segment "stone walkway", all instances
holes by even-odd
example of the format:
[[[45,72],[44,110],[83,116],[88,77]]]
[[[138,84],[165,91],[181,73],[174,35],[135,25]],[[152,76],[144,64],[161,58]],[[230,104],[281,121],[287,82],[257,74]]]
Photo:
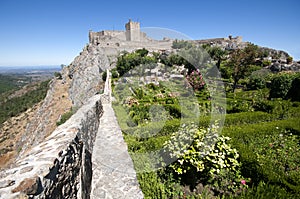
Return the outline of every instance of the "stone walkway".
[[[143,198],[143,194],[139,187],[132,160],[128,153],[126,144],[123,139],[122,133],[117,121],[114,111],[110,103],[106,104],[103,104],[104,113],[100,120],[100,124],[98,133],[95,142],[92,156],[93,170],[93,174],[91,195],[91,199],[139,199]]]

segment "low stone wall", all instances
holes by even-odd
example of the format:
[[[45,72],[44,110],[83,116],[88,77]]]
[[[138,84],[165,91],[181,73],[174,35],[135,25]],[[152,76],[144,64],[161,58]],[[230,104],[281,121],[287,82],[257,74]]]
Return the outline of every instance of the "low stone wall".
[[[103,107],[100,99],[102,95],[95,95],[84,105],[65,123],[57,128],[46,140],[34,147],[22,158],[17,160],[14,168],[9,169],[0,173],[0,198],[6,199],[15,198],[69,198],[89,198],[89,194],[91,189],[92,172],[91,155],[93,149],[93,145],[99,125],[99,120],[103,113]]]

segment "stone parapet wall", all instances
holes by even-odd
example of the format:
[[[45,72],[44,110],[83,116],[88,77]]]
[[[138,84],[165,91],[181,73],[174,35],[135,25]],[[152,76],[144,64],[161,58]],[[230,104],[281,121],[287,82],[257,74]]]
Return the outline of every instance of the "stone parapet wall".
[[[93,144],[98,130],[100,117],[103,115],[103,108],[100,99],[102,95],[95,95],[84,105],[65,123],[60,126],[48,137],[41,143],[32,148],[25,157],[17,160],[14,167],[0,173],[0,198],[6,199],[15,198],[89,198],[92,176],[91,154],[93,149]]]

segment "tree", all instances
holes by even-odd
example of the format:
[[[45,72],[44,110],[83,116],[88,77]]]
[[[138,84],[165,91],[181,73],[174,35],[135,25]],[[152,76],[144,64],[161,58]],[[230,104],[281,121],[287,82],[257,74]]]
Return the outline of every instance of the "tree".
[[[141,64],[142,60],[142,58],[140,54],[135,52],[133,53],[128,53],[123,55],[119,57],[118,58],[116,66],[118,72],[120,76],[122,76],[129,71],[135,67]]]
[[[212,47],[208,46],[204,46],[204,49],[205,47],[208,53],[211,57],[213,60],[217,61],[216,65],[219,71],[221,63],[221,62],[226,59],[226,55],[227,55],[226,51],[221,49],[221,48],[216,46]]]
[[[199,69],[200,70],[202,74],[204,74],[204,70],[208,70],[208,68],[209,68],[207,64],[208,64],[210,59],[209,55],[205,52],[204,52],[203,48],[195,47],[190,47],[192,48],[182,50],[178,53],[184,60],[183,59],[183,64],[186,69],[188,69],[188,74],[192,73],[195,69]]]
[[[252,71],[252,69],[251,65],[254,65],[256,59],[259,55],[258,46],[252,44],[248,44],[244,49],[238,49],[232,52],[229,62],[229,67],[233,68],[232,69],[232,77],[234,82],[233,85],[233,92],[235,91],[238,81],[246,76],[250,75]]]
[[[172,54],[168,56],[168,59],[169,63],[171,66],[176,65],[180,66],[184,64],[184,59],[180,56],[176,54]]]

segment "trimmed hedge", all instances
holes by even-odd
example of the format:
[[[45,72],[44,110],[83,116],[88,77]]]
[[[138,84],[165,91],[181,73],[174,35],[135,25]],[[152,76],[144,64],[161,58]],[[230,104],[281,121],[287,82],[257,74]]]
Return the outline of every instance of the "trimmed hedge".
[[[232,137],[239,136],[243,137],[247,135],[251,135],[251,136],[255,135],[270,134],[274,132],[277,128],[280,129],[287,129],[295,131],[300,133],[300,125],[299,118],[289,118],[291,119],[282,120],[278,120],[267,122],[262,122],[251,124],[247,124],[231,126],[226,126],[228,127],[223,128],[223,133],[224,135]]]
[[[231,127],[230,130],[237,128],[238,125],[256,124],[261,125],[261,122],[268,122],[272,121],[279,122],[280,118],[280,115],[271,114],[263,112],[257,111],[259,112],[247,112],[228,114],[226,116],[224,126],[227,127]],[[123,128],[123,132],[126,134],[132,134],[139,129],[142,132],[146,132],[154,137],[166,136],[171,134],[176,131],[177,131],[181,123],[191,122],[191,119],[185,118],[181,120],[179,119],[169,120],[164,123],[162,122],[153,122],[149,124],[142,126],[138,126],[130,128]],[[211,117],[207,116],[198,118],[200,119],[192,121],[200,126],[198,127],[208,127],[211,121]],[[300,112],[298,107],[295,107],[290,115],[294,117],[300,116]],[[223,131],[226,135],[228,128],[224,128]]]
[[[242,172],[244,176],[252,178],[253,183],[257,185],[260,181],[271,182],[271,183],[282,187],[293,192],[300,192],[300,180],[298,176],[300,176],[300,172],[294,165],[300,165],[300,153],[299,146],[300,124],[298,118],[293,118],[289,119],[253,124],[248,124],[223,127],[223,134],[232,138],[230,143],[240,152],[240,160],[243,166]]]

